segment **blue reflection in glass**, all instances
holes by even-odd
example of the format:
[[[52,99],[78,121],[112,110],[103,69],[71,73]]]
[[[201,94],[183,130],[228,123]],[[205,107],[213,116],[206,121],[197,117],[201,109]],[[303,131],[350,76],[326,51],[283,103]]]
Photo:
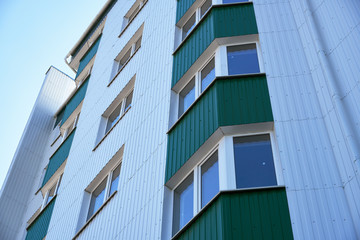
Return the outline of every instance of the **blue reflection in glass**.
[[[239,137],[234,139],[234,154],[235,160],[236,182],[236,188],[246,188],[268,186],[272,186],[277,185],[276,177],[271,146],[269,135],[257,135],[259,136]]]
[[[224,5],[226,3],[235,3],[244,2],[248,2],[248,0],[223,0]]]
[[[215,77],[215,61],[216,60],[212,59],[201,72],[201,92],[203,92],[209,85],[214,79]]]
[[[252,73],[256,73],[260,72],[256,48],[256,44],[247,44],[245,45],[231,46],[227,47],[228,72],[229,75],[246,74]]]
[[[219,191],[219,174],[217,156],[217,152],[213,154],[201,168],[201,207],[204,207]]]

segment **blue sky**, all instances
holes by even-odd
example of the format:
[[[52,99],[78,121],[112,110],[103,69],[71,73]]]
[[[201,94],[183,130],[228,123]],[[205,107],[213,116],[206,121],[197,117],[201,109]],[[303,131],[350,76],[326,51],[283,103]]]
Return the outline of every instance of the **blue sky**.
[[[65,57],[106,2],[106,0],[89,1],[81,0],[46,1],[42,0],[35,1],[17,0],[0,0],[0,87],[1,91],[0,100],[1,115],[0,120],[0,188],[3,183],[19,141],[47,71],[51,64],[74,78],[74,74],[64,62]]]

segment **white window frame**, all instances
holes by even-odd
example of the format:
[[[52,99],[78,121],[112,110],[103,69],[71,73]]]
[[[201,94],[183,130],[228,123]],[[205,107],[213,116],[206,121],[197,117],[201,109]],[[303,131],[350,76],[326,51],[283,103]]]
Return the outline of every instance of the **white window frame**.
[[[133,94],[134,88],[132,88],[127,94],[125,97],[120,100],[119,104],[117,104],[115,108],[112,111],[108,117],[106,117],[106,124],[105,131],[104,135],[108,134],[117,124],[130,109],[131,109],[132,105],[132,100],[129,107],[125,110],[125,106],[127,101],[128,96],[130,96],[130,94]],[[113,125],[113,126],[106,131],[109,121],[109,119],[111,115],[116,109],[119,105],[121,105],[120,112],[118,116],[119,116],[119,118]],[[133,99],[133,96],[132,97]]]
[[[121,31],[119,36],[119,38],[122,34],[128,27],[136,17],[147,2],[149,0],[136,0],[135,2],[130,8],[123,18],[123,21]],[[134,13],[134,16],[131,20],[130,18]],[[139,7],[139,9],[136,8]]]
[[[119,175],[120,177],[121,171],[121,167],[122,161],[121,159],[119,163],[118,163],[106,174],[96,186],[90,194],[90,196],[88,206],[87,210],[88,209],[86,218],[87,220],[85,221],[89,221],[98,213],[96,212],[101,211],[102,206],[104,205],[109,198],[117,192],[119,188],[119,183],[117,188],[110,196],[110,190],[112,181],[112,177],[114,172],[116,168],[120,166],[120,170]],[[103,199],[102,203],[98,209],[90,216],[89,217],[89,213],[92,197],[94,192],[99,186],[103,181],[106,177],[107,179],[105,189],[104,199]]]
[[[41,206],[41,210],[43,210],[52,200],[57,194],[58,193],[58,189],[60,185],[62,179],[63,173],[61,173],[55,184],[52,185],[46,193]],[[50,201],[48,202],[49,195],[51,190],[55,185],[54,195]]]
[[[218,158],[217,160],[219,165],[219,156],[218,145],[216,145],[207,155],[202,158],[200,162],[179,181],[173,189],[172,194],[172,210],[174,213],[174,210],[175,190],[185,181],[187,177],[193,174],[193,218],[199,213],[201,209],[205,208],[207,204],[208,204],[213,201],[211,200],[203,207],[201,207],[201,174],[201,169],[204,164],[210,159],[213,154],[217,151]],[[219,190],[220,192],[220,168],[219,171]],[[187,225],[186,223],[183,227],[178,230],[178,232],[182,230],[181,229]],[[172,228],[172,233],[173,231],[173,224],[171,224]],[[175,234],[172,234],[172,236],[176,236],[176,232]],[[191,221],[190,219],[189,222]]]
[[[180,115],[179,114],[179,110],[180,112],[179,105],[178,108],[178,112],[177,110],[178,118],[179,118],[187,112],[188,110],[193,104],[201,95],[202,94],[201,89],[201,73],[204,68],[214,59],[215,80],[216,76],[216,59],[215,54],[212,54],[202,66],[195,74],[191,76],[191,77],[187,82],[181,89],[178,94],[178,105],[180,104],[180,94],[186,87],[189,82],[194,78],[195,80],[195,98],[193,103]],[[203,92],[207,91],[205,90],[212,84],[208,84],[210,85],[206,88],[205,88]]]
[[[257,53],[259,68],[259,72],[253,74],[259,74],[264,73],[263,59],[261,52],[261,48],[258,40],[250,40],[252,41],[232,42],[234,43],[224,44],[219,46],[215,49],[213,53],[210,54],[210,57],[207,57],[205,63],[196,69],[195,73],[191,74],[186,77],[186,82],[181,79],[179,81],[183,82],[181,89],[177,93],[176,107],[177,111],[176,112],[176,116],[172,119],[180,119],[182,115],[183,115],[190,109],[193,104],[207,89],[211,84],[201,93],[201,72],[213,58],[215,62],[215,78],[225,76],[233,76],[228,74],[227,47],[231,46],[235,46],[251,44],[255,44]],[[179,106],[180,102],[180,94],[187,85],[193,78],[195,76],[195,98],[194,102],[190,105],[188,109],[184,111],[180,116],[179,114],[180,110]],[[201,64],[194,63],[195,67]],[[242,75],[247,75],[246,73]]]
[[[218,159],[219,179],[219,191],[236,190],[256,189],[276,187],[284,185],[284,181],[282,173],[282,169],[279,155],[277,142],[275,138],[275,133],[270,130],[268,131],[260,131],[241,134],[236,134],[223,136],[220,141],[215,144],[204,156],[200,158],[196,165],[182,177],[172,189],[171,202],[172,215],[174,212],[174,207],[175,191],[190,174],[194,174],[193,183],[193,218],[205,207],[213,201],[211,200],[203,207],[201,207],[201,168],[217,150]],[[270,138],[271,147],[277,184],[278,185],[270,186],[247,188],[236,188],[236,179],[235,160],[233,139],[237,137],[243,137],[250,136],[263,135],[268,134]],[[178,233],[173,233],[173,221],[172,219],[171,226],[172,237]],[[178,230],[179,233],[188,223]],[[190,223],[193,220],[189,220]]]

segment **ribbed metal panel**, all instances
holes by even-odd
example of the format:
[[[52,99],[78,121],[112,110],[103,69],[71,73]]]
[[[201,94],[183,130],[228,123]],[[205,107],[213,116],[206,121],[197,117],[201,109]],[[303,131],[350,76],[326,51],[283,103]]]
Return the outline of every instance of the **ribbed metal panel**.
[[[194,63],[198,58],[215,39],[216,38],[238,36],[258,33],[254,11],[252,3],[244,4],[226,6],[214,6],[209,13],[189,36],[174,55],[173,67],[172,86],[174,86],[179,80]]]
[[[100,43],[101,37],[102,36],[98,37],[96,41],[95,42],[91,47],[86,53],[80,61],[79,67],[77,71],[76,77],[81,73],[94,56],[95,56]]]
[[[60,146],[50,159],[49,162],[44,178],[42,185],[43,187],[46,183],[61,165],[66,159],[68,157],[72,143],[76,130],[77,129],[75,129]]]
[[[55,204],[56,196],[55,196],[48,205],[44,208],[40,214],[28,228],[27,231],[26,240],[42,240],[46,236],[51,218],[53,210]]]
[[[292,231],[289,212],[285,188],[272,188],[267,189],[262,189],[246,191],[223,192],[202,212],[178,235],[174,239],[183,240],[216,239],[272,239],[276,240],[281,239],[293,239]]]
[[[176,22],[178,22],[181,18],[192,5],[196,0],[177,0],[177,4],[176,17]]]
[[[89,76],[83,83],[77,91],[68,102],[65,108],[65,110],[64,114],[61,124],[62,126],[77,107],[83,100],[85,96],[86,93],[89,80]]]
[[[168,181],[181,167],[219,127],[224,126],[246,124],[273,121],[270,99],[265,75],[246,76],[220,79],[215,80],[215,82],[185,114],[168,134],[168,143],[166,171],[166,181]]]

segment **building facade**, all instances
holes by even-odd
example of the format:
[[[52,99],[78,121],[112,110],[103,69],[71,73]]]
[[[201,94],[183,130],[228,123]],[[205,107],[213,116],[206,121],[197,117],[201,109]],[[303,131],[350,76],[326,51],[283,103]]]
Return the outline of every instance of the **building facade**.
[[[109,0],[65,58],[77,76],[72,79],[53,67],[49,69],[15,155],[0,196],[0,239],[324,239],[360,239],[360,162],[360,107],[359,63],[360,1],[262,0],[149,0],[115,1]]]

